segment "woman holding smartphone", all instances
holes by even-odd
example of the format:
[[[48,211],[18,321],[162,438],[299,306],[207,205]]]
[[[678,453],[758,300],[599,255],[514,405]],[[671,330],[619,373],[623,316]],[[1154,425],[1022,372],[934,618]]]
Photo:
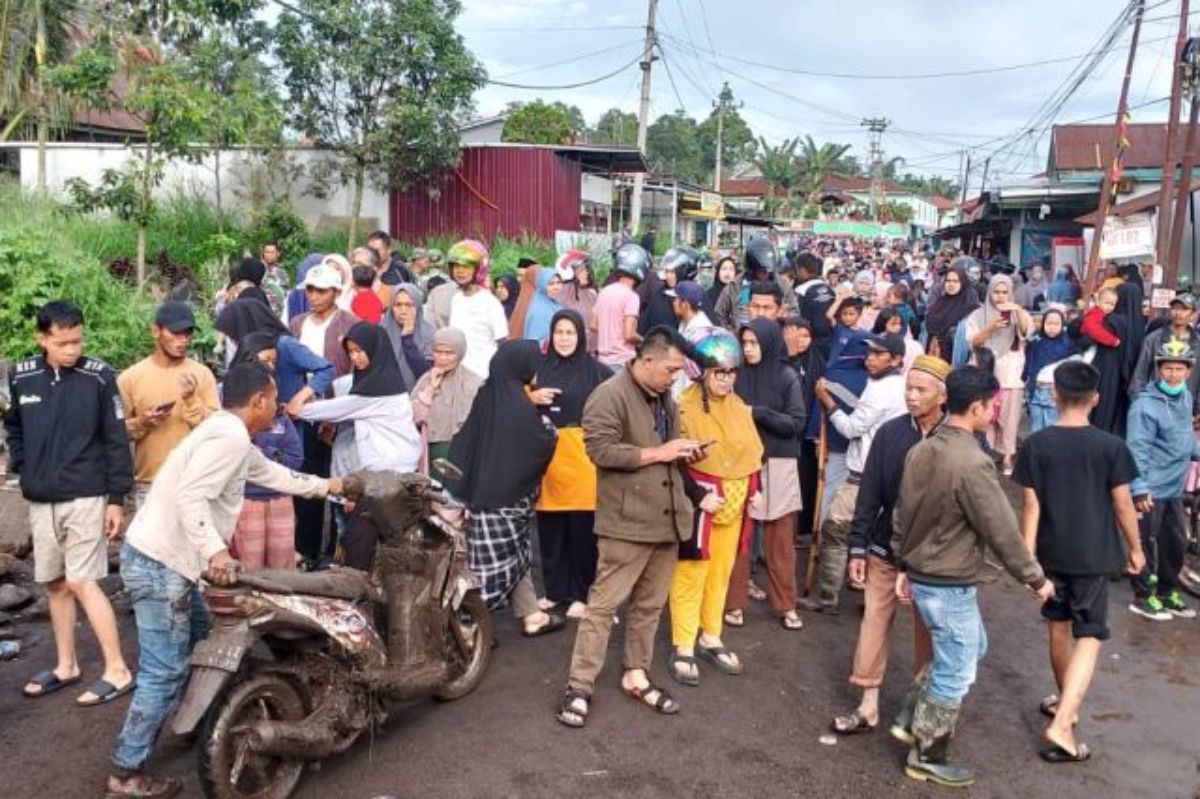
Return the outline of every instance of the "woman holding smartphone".
[[[723,329],[695,343],[692,357],[704,371],[701,379],[684,391],[679,400],[682,437],[705,442],[699,457],[686,469],[687,477],[721,500],[713,512],[697,509],[693,537],[680,544],[680,556],[670,592],[673,653],[669,667],[672,678],[684,685],[699,686],[698,656],[723,674],[736,675],[743,671],[739,657],[725,647],[721,638],[725,600],[737,555],[748,546],[752,525],[748,510],[759,505],[758,478],[764,452],[750,408],[733,390],[743,359],[738,339]]]
[[[995,376],[1001,385],[988,434],[988,443],[1003,459],[1003,472],[1005,476],[1011,475],[1017,447],[1017,438],[1024,398],[1024,382],[1022,378],[1025,362],[1024,343],[1033,329],[1032,317],[1021,306],[1013,301],[1013,279],[1006,275],[995,275],[989,283],[987,301],[966,319],[966,336],[972,350],[984,348],[990,351],[995,359]]]

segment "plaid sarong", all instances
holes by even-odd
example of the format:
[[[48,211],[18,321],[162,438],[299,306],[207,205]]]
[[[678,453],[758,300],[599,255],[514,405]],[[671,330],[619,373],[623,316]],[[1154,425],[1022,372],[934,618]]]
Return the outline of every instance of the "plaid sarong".
[[[520,501],[515,507],[493,510],[469,509],[467,524],[468,566],[482,587],[481,593],[490,611],[505,606],[512,590],[529,569],[531,564],[531,549],[530,528],[534,515],[535,494]]]

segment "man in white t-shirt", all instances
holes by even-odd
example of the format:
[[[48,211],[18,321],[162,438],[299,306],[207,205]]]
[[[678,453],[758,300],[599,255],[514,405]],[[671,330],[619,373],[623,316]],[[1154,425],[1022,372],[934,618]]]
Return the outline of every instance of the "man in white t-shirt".
[[[459,330],[466,336],[467,348],[462,364],[477,375],[486,378],[489,373],[489,364],[500,343],[508,337],[508,321],[501,303],[479,283],[478,276],[482,269],[485,275],[488,263],[488,252],[480,242],[465,239],[451,247],[447,255],[452,280],[459,290],[452,299],[448,325]]]

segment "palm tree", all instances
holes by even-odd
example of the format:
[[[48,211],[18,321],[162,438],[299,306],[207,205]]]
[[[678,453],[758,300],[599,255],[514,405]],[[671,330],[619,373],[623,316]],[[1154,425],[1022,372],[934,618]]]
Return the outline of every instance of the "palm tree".
[[[0,140],[5,140],[32,125],[36,130],[38,145],[38,186],[45,188],[45,147],[52,127],[69,123],[72,110],[61,95],[49,88],[44,81],[47,69],[66,60],[71,49],[72,35],[79,17],[79,0],[0,0],[0,63],[3,67],[3,76],[0,81]]]
[[[814,205],[819,204],[822,188],[829,177],[835,176],[844,177],[849,176],[847,154],[851,149],[851,145],[826,143],[818,147],[811,136],[805,135],[801,151],[797,159],[804,178],[804,186],[807,202]]]
[[[754,159],[754,163],[769,189],[765,204],[765,209],[768,216],[773,216],[777,208],[790,213],[792,198],[800,182],[800,172],[797,165],[796,150],[799,145],[799,138],[784,140],[778,147],[771,147],[760,135],[758,151]]]

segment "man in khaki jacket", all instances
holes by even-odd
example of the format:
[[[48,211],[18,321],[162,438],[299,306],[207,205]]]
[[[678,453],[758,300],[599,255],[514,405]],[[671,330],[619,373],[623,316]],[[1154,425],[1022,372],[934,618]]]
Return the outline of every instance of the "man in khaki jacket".
[[[678,703],[648,679],[654,640],[677,562],[679,542],[692,536],[693,503],[714,513],[723,501],[686,480],[678,463],[698,457],[705,443],[675,437],[679,424],[678,411],[670,396],[671,385],[684,366],[687,345],[676,331],[661,326],[648,332],[630,366],[595,390],[585,406],[582,423],[587,454],[598,468],[598,491],[595,527],[598,544],[597,576],[590,590],[586,614],[579,623],[567,685],[556,718],[567,726],[582,727],[587,718],[593,685],[603,665],[614,615],[621,603],[629,601],[622,681],[623,691],[659,712],[673,715],[679,708]]]

